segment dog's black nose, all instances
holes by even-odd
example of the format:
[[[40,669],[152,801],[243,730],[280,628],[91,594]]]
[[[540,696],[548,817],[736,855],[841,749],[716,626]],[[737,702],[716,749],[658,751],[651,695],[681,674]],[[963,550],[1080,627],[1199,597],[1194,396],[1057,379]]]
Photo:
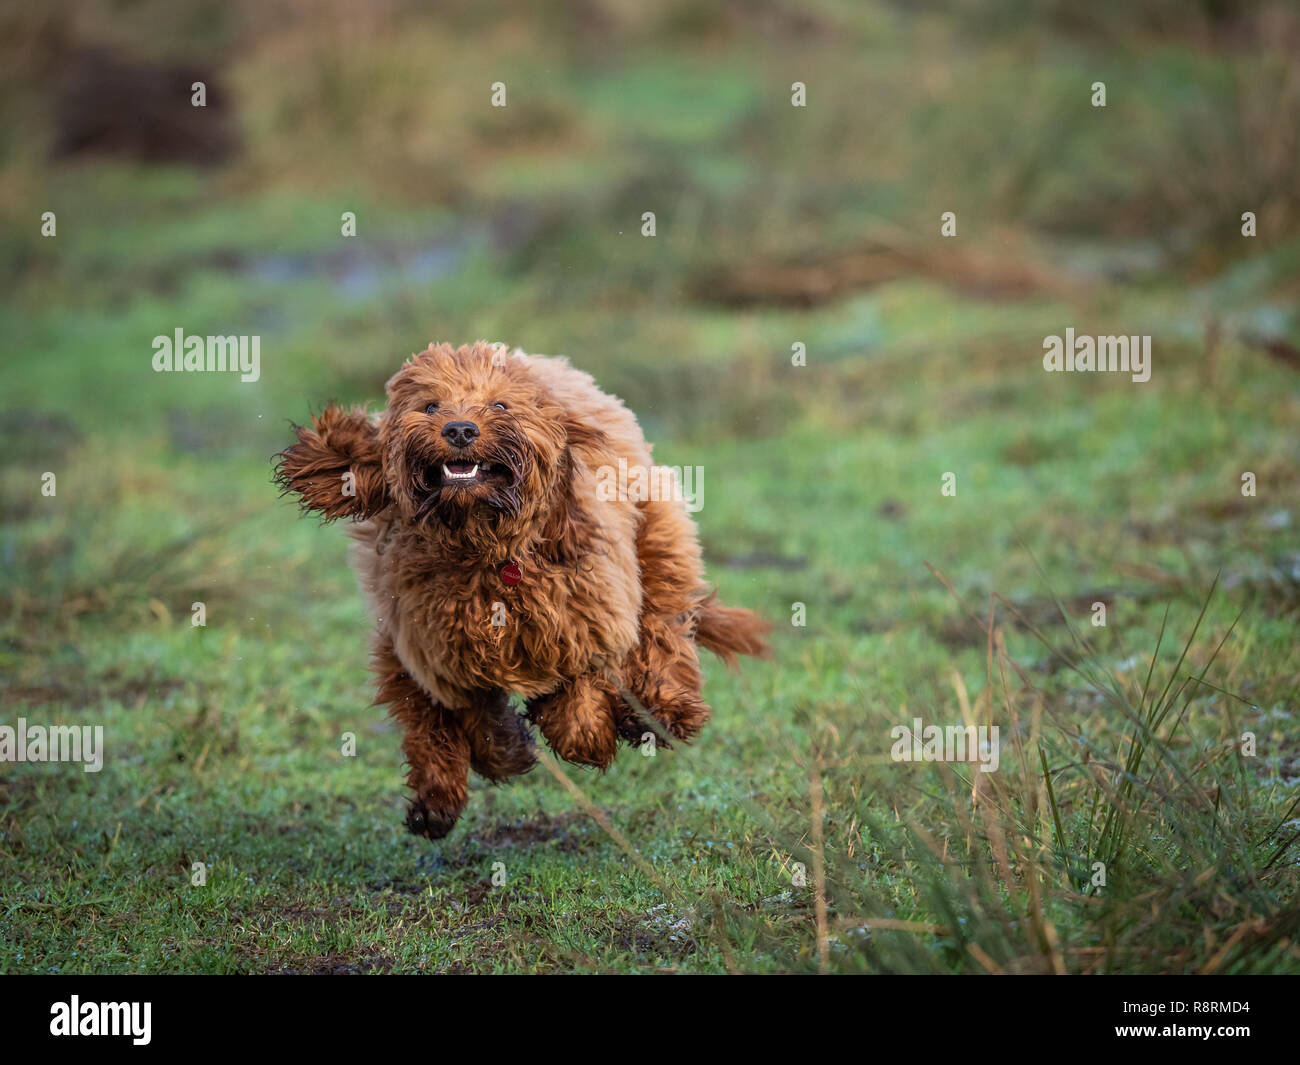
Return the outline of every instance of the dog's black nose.
[[[453,446],[461,448],[469,446],[479,435],[479,429],[475,423],[464,421],[446,423],[442,431],[442,436],[450,442]]]

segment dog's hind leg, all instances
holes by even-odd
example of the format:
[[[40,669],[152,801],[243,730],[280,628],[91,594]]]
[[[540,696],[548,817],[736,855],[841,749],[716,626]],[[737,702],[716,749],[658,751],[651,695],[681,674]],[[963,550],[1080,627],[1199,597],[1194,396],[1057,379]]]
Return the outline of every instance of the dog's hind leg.
[[[702,678],[695,646],[691,638],[689,620],[652,615],[642,617],[639,646],[632,651],[624,665],[624,680],[628,689],[652,716],[660,722],[674,739],[688,740],[700,731],[710,716],[711,709],[701,696]]]
[[[538,727],[555,753],[565,761],[605,769],[616,755],[618,738],[614,709],[619,697],[607,680],[593,673],[586,673],[566,682],[557,691],[528,701],[528,716]]]
[[[471,747],[461,715],[432,699],[403,668],[388,638],[382,637],[376,645],[372,662],[379,681],[376,704],[388,704],[390,713],[404,728],[403,748],[409,765],[407,781],[414,794],[405,823],[410,831],[432,840],[448,835],[466,804],[471,754]]]
[[[704,585],[702,558],[694,524],[680,503],[666,500],[642,503],[643,523],[636,539],[643,594],[639,641],[623,665],[623,679],[628,689],[675,739],[688,739],[700,731],[711,711],[701,697],[702,677],[692,632]]]
[[[470,748],[470,766],[474,772],[494,782],[499,782],[527,772],[536,764],[536,752],[532,736],[524,719],[510,707],[506,691],[485,692],[481,702],[464,715],[464,727]]]

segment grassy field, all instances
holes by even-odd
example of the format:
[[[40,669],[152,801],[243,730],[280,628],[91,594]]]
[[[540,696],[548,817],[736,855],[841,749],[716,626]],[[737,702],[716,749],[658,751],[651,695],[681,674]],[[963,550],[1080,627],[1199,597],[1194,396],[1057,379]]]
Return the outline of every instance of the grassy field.
[[[466,3],[433,20],[400,3],[296,22],[280,4],[145,4],[11,16],[0,161],[2,531],[0,535],[0,721],[103,725],[105,766],[0,763],[0,972],[1300,972],[1300,353],[1300,83],[1292,61],[1300,20],[1265,5],[1241,5],[1227,27],[1168,3],[1106,4],[1068,19],[1061,4],[1006,3],[977,20],[964,5],[736,4],[647,7],[597,0],[512,14]],[[269,458],[326,399],[380,402],[384,379],[426,342],[482,338],[570,357],[636,410],[661,462],[705,468],[701,530],[711,577],[726,597],[773,619],[775,658],[734,673],[708,662],[712,726],[689,748],[623,755],[605,775],[549,762],[507,787],[476,786],[460,826],[436,845],[405,833],[399,734],[371,700],[365,611],[346,564],[344,532],[302,520],[270,483]],[[75,37],[142,57],[207,56],[230,98],[240,148],[211,168],[91,156],[50,160],[58,57]],[[1043,372],[1043,338],[1066,331],[1151,335],[1152,379]],[[185,332],[261,335],[261,380],[151,371],[153,336]],[[891,761],[891,728],[914,720],[999,725],[1001,768]],[[791,107],[793,81],[808,84],[808,107]],[[1257,213],[1258,236],[1241,236],[1241,212]],[[941,212],[956,212],[957,236],[940,236]],[[357,237],[340,236],[342,212],[356,212]]]

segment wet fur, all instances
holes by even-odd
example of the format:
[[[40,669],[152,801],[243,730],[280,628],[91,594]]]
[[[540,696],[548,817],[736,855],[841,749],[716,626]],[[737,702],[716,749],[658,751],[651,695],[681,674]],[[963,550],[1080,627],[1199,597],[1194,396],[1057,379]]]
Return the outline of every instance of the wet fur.
[[[621,741],[636,742],[653,727],[639,716],[642,707],[657,720],[659,735],[687,741],[701,730],[711,711],[702,698],[697,645],[734,664],[737,654],[764,655],[766,625],[748,610],[722,606],[705,582],[696,528],[681,502],[598,500],[595,473],[602,466],[651,466],[650,450],[631,411],[563,359],[531,356],[482,343],[460,348],[434,344],[405,363],[387,385],[387,408],[375,416],[331,405],[296,432],[298,441],[276,457],[276,481],[307,510],[329,520],[351,518],[352,560],[377,621],[373,658],[379,697],[402,727],[413,797],[407,827],[432,839],[448,833],[465,806],[470,770],[496,782],[529,770],[535,759],[530,730],[508,704],[510,694],[524,698],[528,716],[557,755],[574,763],[605,768]],[[484,484],[448,486],[437,472],[450,455],[440,429],[450,420],[472,420],[481,430],[471,452],[483,469],[495,464],[510,471]],[[524,579],[512,588],[501,577],[502,568],[512,561],[521,567]]]

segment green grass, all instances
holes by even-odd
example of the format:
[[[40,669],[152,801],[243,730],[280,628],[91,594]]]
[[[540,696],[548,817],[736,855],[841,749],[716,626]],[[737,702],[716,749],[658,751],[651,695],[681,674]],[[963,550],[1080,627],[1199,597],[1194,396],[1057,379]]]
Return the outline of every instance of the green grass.
[[[1136,50],[1105,47],[1106,18],[1071,39],[1044,7],[1024,37],[994,45],[940,4],[924,18],[827,2],[801,22],[782,4],[765,26],[676,7],[641,24],[615,4],[587,32],[455,13],[436,24],[399,7],[350,47],[316,25],[257,40],[232,65],[247,150],[218,173],[104,163],[42,164],[37,99],[5,139],[1,439],[0,720],[104,725],[105,766],[0,764],[0,972],[1297,971],[1300,781],[1300,391],[1294,369],[1260,350],[1257,333],[1295,344],[1296,213],[1263,163],[1225,175],[1177,139],[1238,116],[1252,57],[1167,37]],[[505,788],[478,785],[454,834],[433,846],[404,833],[400,736],[370,700],[366,615],[345,561],[344,534],[301,520],[270,484],[268,457],[289,440],[287,425],[329,399],[376,402],[399,360],[431,340],[480,337],[569,356],[637,410],[661,462],[705,467],[701,531],[711,576],[726,597],[776,621],[775,661],[707,671],[714,721],[695,745],[647,757],[628,749],[607,773],[542,767]],[[1042,373],[1042,337],[1067,327],[1153,335],[1152,382]],[[152,373],[150,340],[175,329],[262,335],[260,382]],[[713,299],[706,279],[742,272],[778,280],[832,252],[867,256],[882,272],[823,301]],[[1001,770],[890,761],[890,728],[918,716],[938,724],[991,721],[1002,729]],[[1210,173],[1272,221],[1252,244],[1189,190]],[[484,55],[499,60],[524,116],[488,112]],[[984,286],[973,263],[1034,270],[1037,280],[1011,292]],[[1078,83],[1111,82],[1111,110],[1093,113]],[[428,48],[455,41],[436,94]],[[42,242],[32,218],[57,210],[60,236]],[[961,218],[957,244],[936,236],[945,209]],[[810,109],[788,107],[794,79],[810,82]],[[410,264],[431,250],[447,256],[435,277]],[[357,240],[337,236],[341,211],[358,211]],[[640,211],[657,210],[660,236],[639,237]],[[1179,235],[1143,204],[1181,213]]]

